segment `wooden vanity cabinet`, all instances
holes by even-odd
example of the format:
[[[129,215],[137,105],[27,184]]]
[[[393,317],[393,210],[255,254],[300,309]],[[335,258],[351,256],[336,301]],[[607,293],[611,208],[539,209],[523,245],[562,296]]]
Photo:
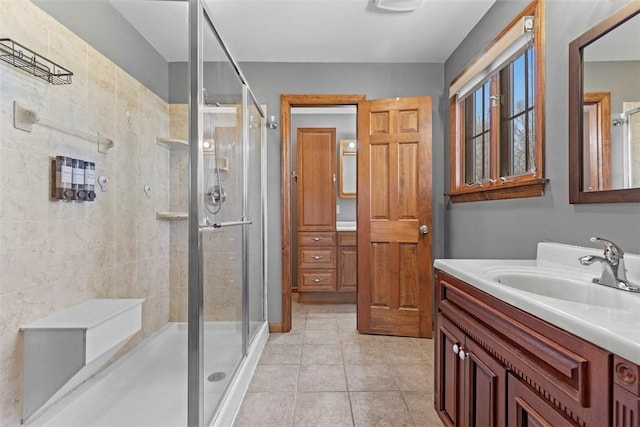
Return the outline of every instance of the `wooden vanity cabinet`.
[[[501,397],[505,396],[506,369],[445,317],[438,313],[438,344],[437,351],[439,355],[438,364],[437,388],[440,390],[439,413],[445,424],[453,426],[474,426],[493,427],[505,425],[505,400]]]
[[[357,249],[356,242],[357,237],[355,231],[339,231],[338,236],[337,259],[338,259],[337,270],[337,292],[356,292],[357,288]]]
[[[356,257],[355,232],[346,232],[308,231],[298,233],[298,301],[306,303],[321,303],[356,302]]]
[[[444,424],[448,426],[591,426],[598,427],[611,425],[612,380],[611,368],[612,354],[559,328],[512,306],[436,268],[437,332],[435,346],[435,406]]]
[[[626,360],[614,354],[613,361],[613,380],[614,384],[613,389],[613,421],[611,425],[614,427],[640,427],[640,366]]]

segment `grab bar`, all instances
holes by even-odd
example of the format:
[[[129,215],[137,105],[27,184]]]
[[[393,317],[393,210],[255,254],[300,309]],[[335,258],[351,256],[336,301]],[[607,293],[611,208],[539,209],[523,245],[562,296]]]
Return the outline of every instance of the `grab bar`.
[[[221,228],[229,227],[233,226],[246,225],[252,224],[252,221],[244,220],[240,221],[236,221],[222,222],[213,223],[209,225],[200,226],[200,231],[204,232],[205,231],[209,231]]]

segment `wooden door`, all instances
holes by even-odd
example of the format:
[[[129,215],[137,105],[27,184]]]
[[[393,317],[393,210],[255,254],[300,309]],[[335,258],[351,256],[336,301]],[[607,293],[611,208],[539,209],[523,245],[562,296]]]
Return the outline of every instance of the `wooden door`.
[[[336,128],[298,128],[297,133],[297,231],[335,231],[336,223],[336,184],[335,180],[336,160]]]
[[[421,234],[420,227],[425,226],[427,231],[431,229],[431,144],[432,122],[430,96],[362,101],[358,103],[358,204],[357,211],[358,233],[358,330],[362,333],[420,337],[432,337],[432,278],[431,233]]]

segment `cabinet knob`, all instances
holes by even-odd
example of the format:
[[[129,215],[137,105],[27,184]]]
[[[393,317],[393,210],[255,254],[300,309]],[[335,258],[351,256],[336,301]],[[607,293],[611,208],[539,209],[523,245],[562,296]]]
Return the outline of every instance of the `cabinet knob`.
[[[316,255],[311,257],[315,260],[319,260],[322,259],[322,256]]]
[[[320,280],[322,279],[317,278],[313,279],[314,284],[315,283],[318,283],[322,281]]]
[[[468,355],[469,354],[465,353],[461,348],[458,354],[458,355],[461,360],[465,360]]]
[[[460,348],[458,344],[456,344],[458,343],[454,344],[452,348],[454,353],[457,354],[459,354]]]
[[[322,239],[319,237],[313,237],[312,240],[315,241],[319,241]]]

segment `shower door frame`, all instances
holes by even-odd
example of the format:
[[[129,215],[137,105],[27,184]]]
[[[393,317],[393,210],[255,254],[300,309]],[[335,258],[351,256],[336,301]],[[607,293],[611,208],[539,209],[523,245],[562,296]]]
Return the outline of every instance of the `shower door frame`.
[[[204,76],[203,33],[206,25],[212,31],[243,87],[242,107],[243,111],[243,167],[244,181],[242,221],[246,221],[247,196],[247,174],[248,102],[252,101],[260,113],[263,124],[265,115],[240,68],[213,24],[211,11],[203,0],[188,0],[188,88],[189,92],[188,111],[189,164],[188,189],[189,196],[188,303],[188,343],[187,360],[188,364],[187,385],[187,426],[192,427],[203,427],[206,421],[204,411],[204,327],[203,252],[199,214],[199,181],[201,165],[200,160],[200,148],[203,142],[203,82]],[[249,337],[249,303],[247,273],[247,237],[246,228],[243,224],[243,237],[242,332],[242,360],[246,359],[250,342],[253,337]],[[253,218],[262,225],[262,243],[263,259],[266,259],[265,229],[266,225],[265,198],[266,184],[264,179],[266,175],[265,157],[266,131],[261,134],[261,204],[261,218]],[[266,320],[266,263],[262,263],[263,311]]]

